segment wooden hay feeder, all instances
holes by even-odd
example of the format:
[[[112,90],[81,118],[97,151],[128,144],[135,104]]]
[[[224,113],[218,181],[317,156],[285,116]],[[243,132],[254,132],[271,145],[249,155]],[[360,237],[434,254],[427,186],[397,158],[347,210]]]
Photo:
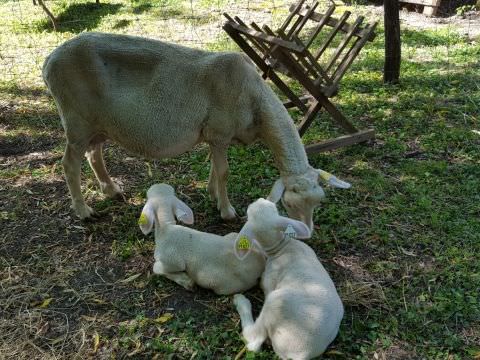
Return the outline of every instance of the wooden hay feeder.
[[[374,129],[359,130],[350,122],[343,115],[329,99],[337,94],[340,81],[367,41],[372,41],[377,23],[362,25],[364,18],[360,16],[352,24],[346,23],[351,13],[347,11],[338,19],[332,17],[336,5],[331,5],[324,14],[315,12],[318,2],[305,6],[305,0],[300,0],[297,4],[290,7],[290,12],[283,24],[276,32],[265,25],[261,27],[253,22],[248,26],[238,17],[233,18],[225,13],[227,20],[223,28],[245,53],[250,57],[263,73],[263,78],[271,80],[290,101],[283,104],[288,108],[296,107],[304,115],[298,127],[300,135],[304,134],[322,107],[329,113],[336,123],[346,131],[347,135],[321,143],[306,146],[307,153],[321,152],[373,139]],[[301,86],[305,96],[297,96],[279,76],[277,72],[297,81]],[[315,51],[310,49],[323,29],[325,35],[319,46],[315,46]],[[336,36],[338,44],[335,48],[332,44]]]

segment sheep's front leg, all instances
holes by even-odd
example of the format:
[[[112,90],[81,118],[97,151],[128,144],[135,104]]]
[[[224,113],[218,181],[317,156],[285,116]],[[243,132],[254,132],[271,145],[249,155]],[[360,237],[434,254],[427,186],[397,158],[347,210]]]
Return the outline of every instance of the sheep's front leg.
[[[80,180],[81,170],[81,166],[84,150],[79,148],[68,142],[68,139],[64,155],[62,161],[66,180],[72,199],[72,207],[76,214],[82,219],[88,218],[95,214],[93,209],[92,209],[86,204],[81,192],[81,185]]]
[[[226,185],[229,171],[227,157],[227,146],[211,146],[211,159],[213,170],[213,177],[216,182],[217,208],[220,210],[221,216],[224,220],[230,220],[236,218],[237,215],[235,210],[228,199],[227,189]]]
[[[215,171],[215,169],[212,157],[212,150],[210,146],[210,162],[211,160],[209,178],[208,183],[208,187],[207,187],[210,197],[211,201],[216,201],[218,197],[217,194],[217,181]]]
[[[156,274],[161,275],[175,282],[186,289],[190,291],[194,291],[195,284],[193,280],[188,276],[186,272],[181,271],[173,272],[169,271],[169,267],[160,261],[156,261],[153,268],[153,272]]]
[[[262,318],[261,314],[255,323],[252,315],[251,303],[244,295],[240,294],[235,294],[233,301],[241,320],[242,328],[242,334],[247,343],[248,350],[253,351],[258,351],[265,340],[267,336],[265,328],[261,319]]]
[[[91,146],[89,150],[86,152],[86,156],[92,169],[93,170],[100,185],[102,192],[109,197],[114,198],[123,198],[122,190],[117,184],[113,182],[109,176],[104,163],[102,151],[102,143],[98,143]]]

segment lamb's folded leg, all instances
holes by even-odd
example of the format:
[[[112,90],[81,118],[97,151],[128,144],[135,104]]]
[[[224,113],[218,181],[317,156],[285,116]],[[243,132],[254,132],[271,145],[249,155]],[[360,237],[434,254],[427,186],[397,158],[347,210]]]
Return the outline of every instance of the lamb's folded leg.
[[[167,267],[160,261],[156,261],[153,268],[154,273],[165,277],[175,282],[189,291],[193,291],[195,287],[195,282],[189,277],[187,273],[183,271],[173,272],[169,272]]]
[[[242,334],[246,341],[248,350],[253,351],[258,351],[265,340],[267,336],[266,330],[263,323],[261,314],[254,323],[253,319],[250,301],[242,294],[236,294],[233,301],[239,315],[241,319],[242,329]]]

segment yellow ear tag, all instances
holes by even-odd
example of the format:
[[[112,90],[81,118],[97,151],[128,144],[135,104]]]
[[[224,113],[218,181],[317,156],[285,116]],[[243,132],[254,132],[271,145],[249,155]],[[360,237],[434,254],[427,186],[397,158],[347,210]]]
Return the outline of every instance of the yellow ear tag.
[[[138,224],[141,225],[147,225],[148,221],[146,214],[142,212],[138,220]]]
[[[333,175],[323,170],[320,170],[320,174],[321,178],[322,178],[326,181],[328,182],[331,178]]]
[[[246,250],[250,249],[251,244],[250,241],[247,236],[243,235],[242,235],[239,240],[237,244],[237,248],[240,250]]]

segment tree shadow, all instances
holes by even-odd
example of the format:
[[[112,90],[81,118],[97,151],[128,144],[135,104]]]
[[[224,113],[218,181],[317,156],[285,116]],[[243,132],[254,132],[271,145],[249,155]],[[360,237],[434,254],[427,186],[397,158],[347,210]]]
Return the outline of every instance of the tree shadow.
[[[77,3],[67,6],[57,17],[57,21],[58,25],[57,30],[59,32],[69,32],[78,33],[87,30],[91,30],[97,28],[102,18],[108,15],[117,13],[123,5],[119,4],[114,4],[102,3],[98,4],[94,3]],[[45,18],[38,26],[40,31],[54,31],[51,22]]]

